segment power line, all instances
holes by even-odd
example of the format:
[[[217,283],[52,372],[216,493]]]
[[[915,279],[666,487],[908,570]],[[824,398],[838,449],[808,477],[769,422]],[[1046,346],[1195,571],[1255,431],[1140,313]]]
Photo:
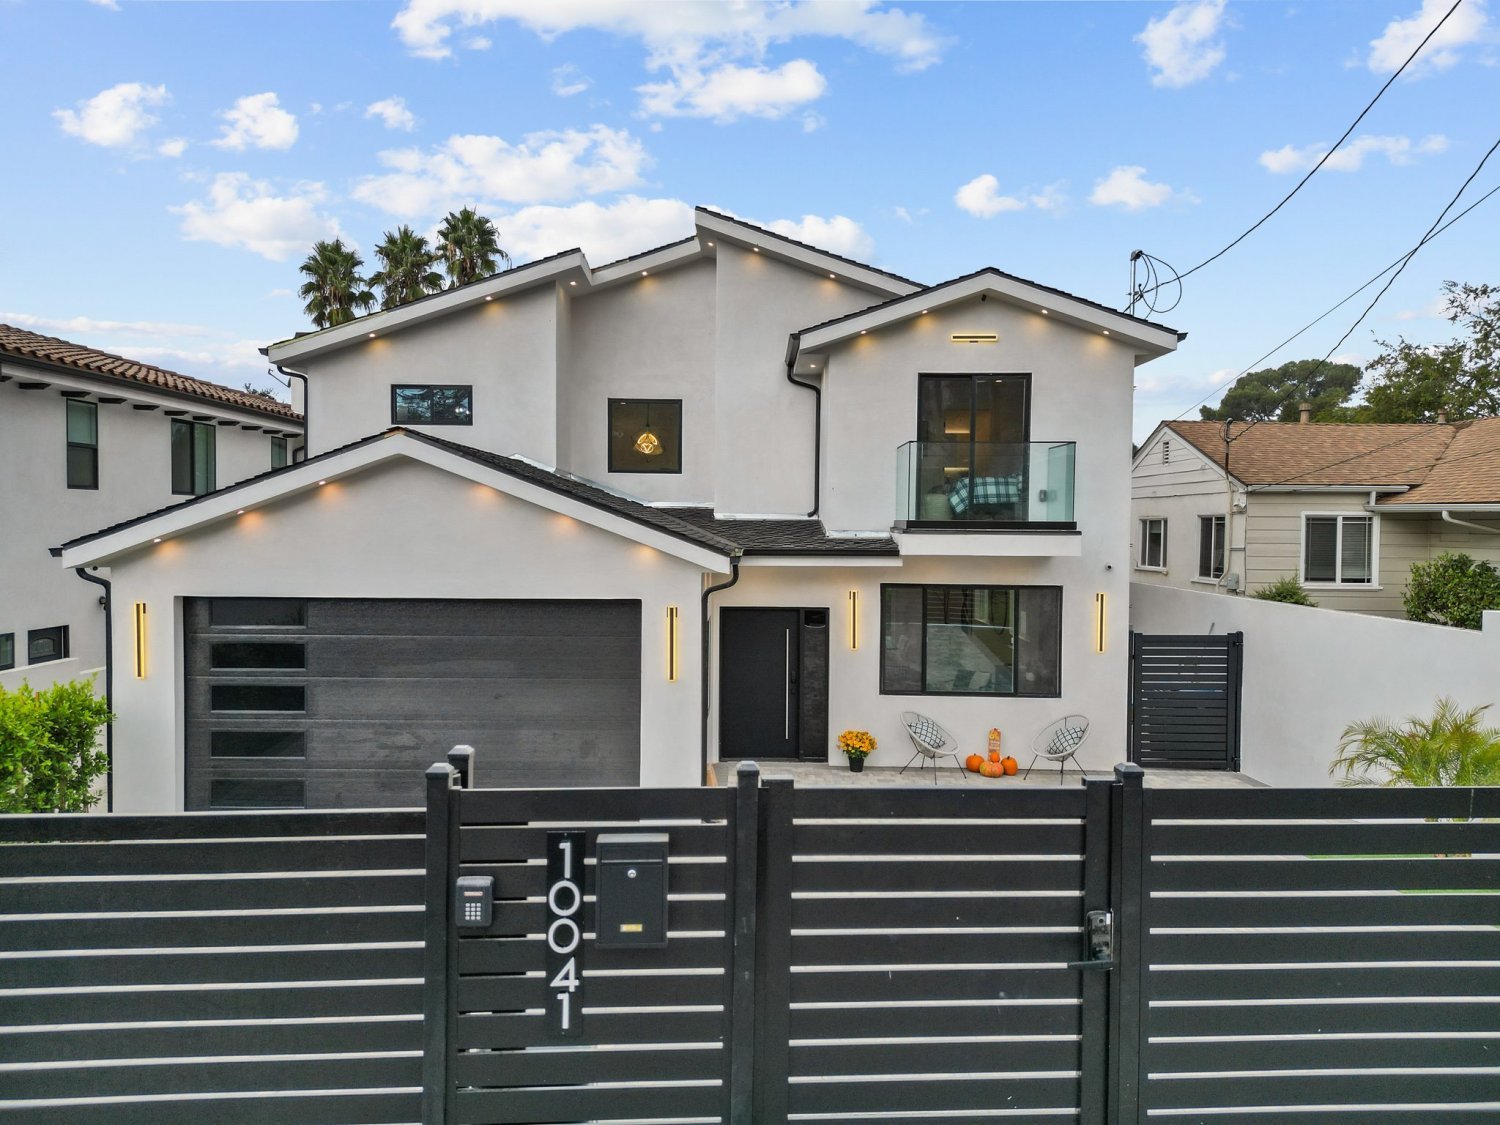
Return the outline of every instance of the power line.
[[[1284,207],[1328,161],[1390,87],[1464,1],[1456,0],[1453,5],[1427,34],[1408,57],[1382,86],[1336,142],[1291,190],[1268,212],[1219,251],[1186,271],[1175,276],[1174,280],[1179,282],[1217,260],[1245,239]],[[1135,304],[1138,294],[1131,293],[1131,306]],[[1138,295],[1144,297],[1149,289]]]

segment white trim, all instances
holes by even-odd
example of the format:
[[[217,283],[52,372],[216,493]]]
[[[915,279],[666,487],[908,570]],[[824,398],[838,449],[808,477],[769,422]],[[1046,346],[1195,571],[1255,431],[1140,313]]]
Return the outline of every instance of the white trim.
[[[1444,511],[1463,511],[1477,513],[1493,513],[1496,518],[1500,518],[1500,503],[1481,504],[1477,503],[1466,504],[1458,503],[1434,504],[1391,504],[1377,503],[1373,505],[1365,505],[1366,510],[1375,513],[1386,513],[1438,514]]]
[[[304,424],[301,419],[261,413],[233,404],[205,398],[189,391],[173,391],[119,377],[111,378],[82,371],[65,373],[57,370],[30,366],[25,360],[0,359],[0,372],[18,382],[44,382],[49,384],[48,391],[26,391],[25,394],[45,394],[51,391],[78,390],[93,396],[115,397],[127,400],[119,406],[126,408],[136,403],[156,405],[163,410],[184,410],[189,414],[202,414],[235,421],[237,425],[249,425],[265,429],[292,431],[300,437]]]
[[[1225,577],[1230,571],[1229,529],[1226,514],[1222,513],[1199,513],[1197,517],[1198,523],[1197,561],[1195,566],[1196,576],[1191,580],[1222,585]],[[1222,564],[1223,568],[1220,576],[1206,575],[1201,572],[1204,520],[1215,520],[1215,526],[1222,525],[1223,529]],[[1212,541],[1210,541],[1210,565],[1212,562]]]
[[[1304,510],[1299,513],[1299,549],[1297,574],[1299,583],[1308,589],[1352,591],[1382,589],[1380,581],[1380,514],[1371,511],[1351,512],[1335,512],[1312,510]],[[1335,548],[1336,575],[1342,575],[1342,520],[1347,519],[1369,519],[1371,523],[1370,550],[1370,582],[1309,581],[1305,575],[1307,521],[1309,517],[1337,518]]]
[[[1205,467],[1222,478],[1226,475],[1224,467],[1216,462],[1181,433],[1171,428],[1172,422],[1165,421],[1160,423],[1138,450],[1132,462],[1132,476],[1164,434],[1169,433],[1178,438],[1181,443],[1181,448],[1191,453]],[[1228,474],[1229,478],[1243,493],[1247,487],[1232,474]],[[1167,496],[1187,495],[1181,491],[1157,494]],[[1153,485],[1153,489],[1166,486]],[[1169,465],[1175,462],[1164,462]]]
[[[1166,573],[1169,558],[1168,547],[1168,517],[1162,516],[1142,515],[1137,518],[1137,531],[1141,538],[1136,554],[1135,569],[1139,570]],[[1156,564],[1149,564],[1143,561],[1149,540],[1148,530],[1142,525],[1152,522],[1161,523],[1160,546],[1160,561]]]
[[[897,531],[893,535],[903,556],[948,557],[1081,557],[1083,536],[1077,533],[1021,532],[1017,533],[995,532],[958,533],[942,531],[933,532]]]
[[[725,240],[748,247],[759,247],[762,253],[823,274],[834,273],[837,278],[892,297],[909,295],[921,291],[924,287],[917,283],[897,278],[864,265],[846,260],[809,246],[797,244],[775,233],[757,229],[717,212],[696,210],[695,220],[700,242],[708,242],[710,237]]]
[[[1249,491],[1269,493],[1368,493],[1375,492],[1396,495],[1410,491],[1411,486],[1383,486],[1382,485],[1250,485]]]
[[[805,556],[745,556],[740,559],[741,567],[808,567],[829,568],[866,567],[899,568],[904,564],[901,556],[865,556],[843,557],[831,553],[827,555]]]

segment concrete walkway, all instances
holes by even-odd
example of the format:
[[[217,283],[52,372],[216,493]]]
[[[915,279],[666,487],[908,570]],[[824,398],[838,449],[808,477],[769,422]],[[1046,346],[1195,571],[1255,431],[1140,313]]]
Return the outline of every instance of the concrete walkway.
[[[892,786],[933,785],[933,769],[919,770],[915,764],[903,774],[898,767],[868,767],[860,773],[851,772],[844,763],[832,764],[767,759],[757,762],[764,776],[791,777],[797,786]],[[1028,779],[1023,777],[1024,769],[1015,776],[994,779],[957,771],[950,765],[937,770],[937,784],[951,786],[1038,787],[1079,786],[1085,778],[1111,778],[1112,770],[1088,771],[1068,770],[1060,783],[1058,769],[1039,764]],[[1158,770],[1146,770],[1146,787],[1171,788],[1260,788],[1265,784],[1243,774],[1204,770]],[[731,785],[738,762],[726,761],[710,765],[712,784]]]

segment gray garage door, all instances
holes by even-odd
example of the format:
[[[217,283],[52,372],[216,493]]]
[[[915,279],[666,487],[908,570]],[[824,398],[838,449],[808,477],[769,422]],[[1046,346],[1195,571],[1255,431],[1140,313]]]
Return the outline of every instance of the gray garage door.
[[[185,604],[186,664],[186,808],[415,806],[422,803],[422,772],[455,744],[473,744],[480,752],[480,784],[505,786],[636,785],[639,780],[640,702],[640,603],[633,601],[507,601],[191,598]]]

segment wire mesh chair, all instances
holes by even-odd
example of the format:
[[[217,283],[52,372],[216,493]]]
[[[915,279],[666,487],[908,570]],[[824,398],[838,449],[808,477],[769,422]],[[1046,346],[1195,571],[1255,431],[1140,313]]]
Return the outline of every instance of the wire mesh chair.
[[[1045,759],[1050,762],[1057,762],[1059,766],[1059,783],[1064,784],[1065,762],[1074,758],[1078,749],[1086,739],[1090,724],[1089,719],[1081,715],[1067,715],[1045,726],[1033,739],[1034,757],[1026,772],[1027,778],[1038,760]]]
[[[928,761],[932,762],[934,768],[933,781],[937,784],[938,759],[942,757],[953,757],[955,767],[964,776],[964,771],[958,757],[958,743],[952,734],[928,717],[915,712],[902,712],[901,719],[916,751],[900,772],[904,773],[920,756],[923,760],[919,769],[924,769]]]

